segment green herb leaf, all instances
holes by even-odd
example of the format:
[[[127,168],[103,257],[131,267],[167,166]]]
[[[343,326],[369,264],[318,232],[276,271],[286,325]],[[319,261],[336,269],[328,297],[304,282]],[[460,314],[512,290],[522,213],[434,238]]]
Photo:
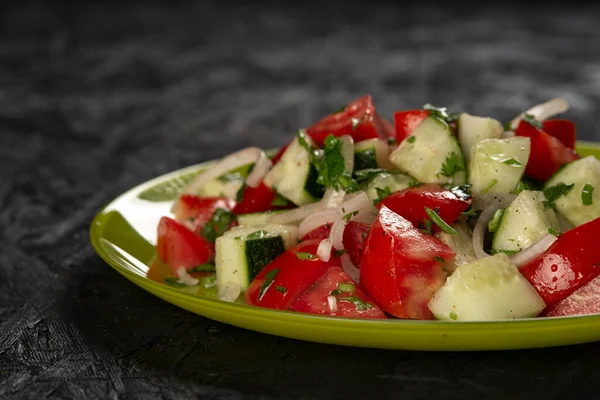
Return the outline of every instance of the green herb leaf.
[[[458,318],[458,316],[456,312],[453,311],[449,313],[449,318],[453,320],[457,320]]]
[[[286,198],[281,195],[276,191],[275,192],[275,198],[272,200],[271,205],[275,207],[287,207],[290,203],[290,201]]]
[[[337,287],[340,292],[351,294],[354,293],[355,287],[353,284],[346,283],[340,282]]]
[[[387,144],[390,146],[394,146],[397,145],[397,139],[395,138],[388,138],[387,140]]]
[[[202,285],[204,288],[208,289],[216,287],[216,276],[209,276],[204,279]]]
[[[244,182],[240,188],[236,193],[235,198],[236,202],[238,203],[242,202],[244,195],[246,187],[246,183]]]
[[[522,120],[528,123],[534,127],[538,129],[543,129],[543,126],[541,122],[537,120],[536,120],[534,116],[529,114],[525,114],[522,118]]]
[[[364,302],[363,300],[355,296],[348,296],[346,297],[338,297],[337,300],[340,301],[347,301],[353,303],[357,310],[360,311],[365,311],[373,307],[373,305],[369,303]]]
[[[501,253],[503,253],[509,256],[511,256],[518,253],[520,251],[508,250],[503,250],[491,249],[489,252],[489,254],[494,255]]]
[[[282,286],[276,286],[275,288],[278,292],[282,293],[286,293],[287,292],[287,288],[286,288]]]
[[[334,250],[333,254],[335,258],[336,257],[341,257],[344,253],[345,255],[346,251],[345,249],[340,249],[342,250]]]
[[[188,273],[197,272],[215,272],[216,270],[215,265],[212,263],[206,263],[199,265],[190,269],[187,271]]]
[[[165,284],[172,287],[181,288],[188,286],[180,282],[178,278],[170,277],[165,277],[164,280]]]
[[[543,202],[545,208],[555,208],[555,201],[562,196],[566,196],[570,191],[573,188],[574,184],[569,184],[569,185],[562,183],[558,184],[548,188],[543,191],[546,198]]]
[[[490,190],[498,183],[497,179],[492,179],[488,185],[484,188],[482,189],[482,193],[486,193]]]
[[[260,288],[258,300],[260,300],[268,289],[272,284],[279,271],[279,268],[275,268],[267,273],[264,278],[264,280]]]
[[[554,228],[550,227],[549,227],[547,231],[549,232],[547,233],[554,235],[554,236],[558,236],[559,235],[557,231]]]
[[[372,202],[376,205],[382,201],[386,198],[392,193],[390,188],[391,187],[387,186],[386,187],[382,189],[378,187],[375,188],[376,194],[379,197]]]
[[[414,143],[416,139],[416,137],[411,135],[412,136],[410,136],[405,140],[409,143]]]
[[[428,235],[432,235],[432,221],[428,219],[424,221],[418,221],[418,229],[423,233]]]
[[[507,165],[519,167],[523,166],[522,165],[522,163],[515,159],[511,157],[503,160],[501,162]]]
[[[257,231],[252,233],[248,235],[247,234],[247,239],[251,240],[254,239],[261,239],[265,237],[269,233],[265,230],[259,230]]]
[[[449,234],[454,235],[459,235],[458,231],[457,231],[445,222],[437,213],[437,212],[430,208],[426,207],[424,207],[426,213],[429,217],[433,223],[434,223],[443,231]]]
[[[583,188],[581,193],[582,201],[583,205],[589,205],[593,204],[592,191],[593,193],[594,188],[591,184],[586,184]]]
[[[451,177],[458,172],[465,170],[465,161],[463,156],[454,152],[453,152],[448,156],[446,157],[445,161],[442,166],[441,170],[441,174],[447,177]]]
[[[508,131],[512,130],[511,121],[506,122],[503,126],[504,130],[504,131]]]
[[[330,292],[331,297],[332,296],[338,296],[342,294],[341,290],[335,289]]]
[[[357,215],[358,213],[358,211],[353,211],[355,212],[348,213],[343,216],[343,219],[347,222],[349,222],[353,216]]]
[[[448,113],[448,112],[446,107],[437,107],[432,105],[428,103],[423,106],[423,109],[429,111],[429,115],[436,118],[449,124],[456,121],[461,115],[457,113]]]
[[[308,252],[297,252],[296,255],[297,259],[302,260],[312,260],[317,258],[316,255],[313,254]]]
[[[504,209],[497,209],[492,218],[488,224],[488,231],[492,233],[496,232],[500,224],[500,222],[504,213]]]
[[[378,168],[367,168],[369,169],[364,169],[358,170],[354,172],[354,177],[357,182],[368,180],[378,175],[383,173],[387,173],[387,170]]]
[[[201,230],[201,234],[205,239],[211,243],[215,242],[217,237],[221,236],[222,234],[230,228],[230,224],[236,220],[236,216],[231,212],[221,208],[217,208],[211,217],[211,219],[202,226]]]
[[[225,173],[217,178],[220,181],[224,183],[236,181],[243,181],[247,176],[254,166],[254,164],[247,164],[235,169]]]
[[[461,185],[446,185],[446,188],[449,190],[458,197],[463,200],[465,200],[471,197],[471,184],[463,184]]]
[[[479,217],[480,213],[481,215],[482,210],[477,210],[470,207],[460,214],[468,218],[472,217],[475,218]]]
[[[437,262],[441,263],[445,263],[445,261],[442,257],[436,256],[435,255],[434,260]]]

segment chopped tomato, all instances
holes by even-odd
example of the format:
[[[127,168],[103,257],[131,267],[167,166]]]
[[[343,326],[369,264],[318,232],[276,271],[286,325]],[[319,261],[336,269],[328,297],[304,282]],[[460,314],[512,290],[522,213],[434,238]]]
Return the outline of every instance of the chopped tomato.
[[[180,267],[189,269],[205,263],[210,260],[213,254],[208,244],[189,229],[176,221],[168,217],[162,217],[159,223],[157,239],[157,254],[160,260],[168,264],[175,275]]]
[[[409,221],[382,205],[378,216],[367,237],[360,266],[360,284],[383,310],[399,318],[420,319],[434,319],[433,315],[427,305],[435,292],[443,285],[446,275],[443,269],[443,264],[454,259],[455,253],[446,245],[435,237],[423,234]]]
[[[543,122],[543,131],[556,138],[565,146],[573,151],[575,149],[576,139],[576,130],[575,125],[571,120],[548,120]]]
[[[320,240],[305,241],[290,249],[280,255],[268,264],[257,275],[252,281],[245,295],[245,299],[248,304],[275,309],[287,309],[297,300],[300,295],[332,266],[341,266],[339,257],[331,257],[330,261],[325,262],[316,257],[316,253]],[[312,257],[308,258],[309,253]]]
[[[389,132],[389,124],[384,124],[376,111],[370,95],[366,95],[355,100],[341,110],[330,115],[317,122],[312,126],[306,129],[306,133],[319,145],[323,145],[326,137],[331,134],[337,137],[345,135],[350,135],[356,143],[366,139],[377,138],[387,139]]]
[[[250,186],[245,187],[242,195],[242,199],[233,209],[233,211],[236,215],[249,213],[264,212],[272,210],[289,208],[294,206],[290,201],[287,206],[279,206],[273,205],[273,201],[277,198],[277,194],[262,181],[259,186],[255,188],[249,187]]]
[[[544,315],[548,317],[559,316],[584,315],[587,314],[600,313],[600,276],[597,276],[585,285],[575,291],[570,295],[557,303],[547,312]]]
[[[174,208],[174,212],[175,218],[178,222],[183,223],[195,232],[199,237],[202,226],[211,219],[214,212],[219,208],[230,212],[236,206],[236,202],[232,199],[224,197],[203,197],[194,195],[184,194],[179,199]]]
[[[411,135],[414,130],[429,114],[429,110],[411,110],[407,111],[399,111],[394,114],[395,130],[395,136],[398,144]]]
[[[331,224],[326,224],[316,228],[304,235],[301,239],[301,241],[316,239],[322,240],[327,238],[330,236],[331,228]]]
[[[597,248],[597,235],[600,230],[600,217],[589,222],[574,228],[560,235],[556,241],[541,255],[520,269],[523,276],[528,280],[541,296],[546,304],[546,310],[550,309],[553,305],[562,300],[597,276],[600,272],[600,253]]]
[[[529,177],[542,181],[549,179],[561,166],[579,158],[579,156],[571,149],[567,147],[558,139],[522,120],[519,124],[516,130],[516,136],[530,137],[531,145],[531,150],[525,173]]]
[[[367,296],[359,286],[339,267],[335,266],[330,268],[299,297],[291,306],[292,310],[306,313],[335,316],[354,318],[371,318],[386,319],[385,315],[369,296]],[[334,305],[330,306],[328,297],[332,295],[335,299]]]
[[[449,190],[445,190],[440,186],[436,184],[426,184],[409,188],[393,193],[377,205],[377,208],[386,207],[400,215],[411,222],[417,227],[423,226],[426,220],[430,220],[425,210],[425,206],[435,211],[437,208],[437,214],[448,224],[454,223],[458,218],[468,207],[471,203],[471,199],[460,196]],[[433,232],[439,231],[439,227],[432,223],[432,228]]]
[[[350,259],[355,266],[359,267],[362,256],[365,241],[371,226],[351,220],[344,229],[343,238],[343,242],[344,248]]]

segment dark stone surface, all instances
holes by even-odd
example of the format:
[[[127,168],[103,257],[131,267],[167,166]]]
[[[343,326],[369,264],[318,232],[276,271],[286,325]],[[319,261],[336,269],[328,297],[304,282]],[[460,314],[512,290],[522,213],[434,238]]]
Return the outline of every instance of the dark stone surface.
[[[506,5],[502,8],[439,6],[430,3],[414,8],[373,2],[319,6],[315,3],[262,3],[253,5],[166,3],[4,3],[0,15],[0,398],[236,399],[241,398],[390,398],[557,399],[575,393],[597,399],[600,379],[600,343],[551,349],[487,353],[432,353],[368,350],[313,344],[264,335],[216,323],[167,304],[129,283],[95,255],[88,241],[87,228],[95,211],[124,190],[167,171],[222,155],[252,143],[267,147],[283,144],[296,128],[306,125],[357,96],[372,92],[379,110],[389,118],[394,110],[430,102],[506,120],[529,105],[559,95],[569,99],[582,139],[600,140],[600,7],[583,4],[531,6]]]

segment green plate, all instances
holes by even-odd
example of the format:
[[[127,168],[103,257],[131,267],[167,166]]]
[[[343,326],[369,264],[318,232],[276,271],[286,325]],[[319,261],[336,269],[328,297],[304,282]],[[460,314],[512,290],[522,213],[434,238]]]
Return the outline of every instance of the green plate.
[[[90,230],[92,244],[100,256],[126,278],[147,291],[177,306],[211,319],[243,328],[285,337],[317,342],[353,346],[393,349],[430,350],[493,350],[531,348],[574,344],[600,340],[600,314],[585,316],[550,318],[542,318],[487,322],[453,322],[397,320],[365,320],[327,317],[258,308],[239,303],[227,303],[214,298],[214,290],[197,291],[170,287],[147,278],[148,267],[154,256],[157,224],[161,216],[169,215],[172,202],[181,187],[208,164],[201,164],[167,174],[132,189],[114,200],[98,213],[92,223]],[[581,155],[594,155],[600,158],[600,144],[579,142],[578,150]]]

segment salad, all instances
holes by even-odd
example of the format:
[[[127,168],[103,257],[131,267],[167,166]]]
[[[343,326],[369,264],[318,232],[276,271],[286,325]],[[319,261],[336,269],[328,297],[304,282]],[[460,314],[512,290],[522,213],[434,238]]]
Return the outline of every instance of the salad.
[[[600,251],[595,247],[600,229],[600,161],[592,156],[582,157],[575,151],[576,131],[572,120],[551,118],[567,110],[567,101],[557,98],[531,108],[504,125],[497,120],[426,105],[421,109],[395,112],[393,124],[379,116],[370,96],[364,96],[290,137],[289,143],[274,153],[253,146],[223,157],[190,180],[173,205],[172,216],[160,219],[157,238],[157,259],[148,274],[166,284],[185,289],[197,287],[212,288],[219,299],[279,310],[353,318],[393,318],[427,320],[492,320],[600,313]],[[166,273],[157,276],[159,265]]]

